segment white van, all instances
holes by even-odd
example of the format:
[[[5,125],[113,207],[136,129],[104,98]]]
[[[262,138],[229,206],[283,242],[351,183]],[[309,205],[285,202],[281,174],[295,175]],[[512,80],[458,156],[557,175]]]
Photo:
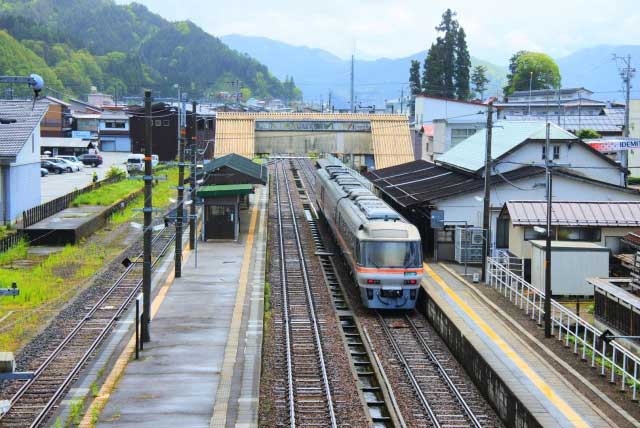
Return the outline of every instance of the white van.
[[[137,171],[144,171],[144,154],[130,154],[127,159],[126,166],[128,172]],[[158,155],[152,155],[152,167],[156,167],[159,163]]]

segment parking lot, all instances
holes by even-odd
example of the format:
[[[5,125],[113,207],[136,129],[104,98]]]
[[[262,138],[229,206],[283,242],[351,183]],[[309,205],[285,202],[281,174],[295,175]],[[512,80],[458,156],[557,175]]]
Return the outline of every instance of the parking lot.
[[[84,187],[92,182],[93,173],[96,172],[99,179],[103,179],[112,165],[120,167],[124,170],[127,157],[129,153],[102,152],[103,164],[97,167],[86,166],[78,172],[58,174],[52,173],[45,177],[41,177],[41,201],[46,202],[70,192],[76,188],[80,188]]]

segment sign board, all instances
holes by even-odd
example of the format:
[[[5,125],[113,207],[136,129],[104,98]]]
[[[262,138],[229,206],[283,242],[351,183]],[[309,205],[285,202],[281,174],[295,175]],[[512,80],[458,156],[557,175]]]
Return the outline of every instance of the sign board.
[[[92,138],[92,134],[91,131],[72,131],[72,138],[90,139]]]
[[[640,149],[640,138],[631,138],[620,137],[616,138],[610,138],[602,139],[586,140],[585,142],[593,148],[601,152],[628,151],[626,150]]]
[[[430,216],[431,224],[431,228],[436,229],[444,228],[444,211],[442,210],[431,210]]]

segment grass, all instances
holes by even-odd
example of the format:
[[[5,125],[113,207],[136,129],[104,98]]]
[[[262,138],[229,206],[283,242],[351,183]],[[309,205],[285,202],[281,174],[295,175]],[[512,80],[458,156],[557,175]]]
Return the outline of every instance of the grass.
[[[0,239],[2,239],[10,235],[15,233],[15,228],[14,230],[10,224],[8,225],[4,225],[0,226]]]
[[[144,184],[139,180],[124,180],[115,183],[103,186],[97,189],[78,196],[71,204],[71,206],[76,207],[83,205],[94,205],[107,206],[115,203],[133,193],[140,190]]]

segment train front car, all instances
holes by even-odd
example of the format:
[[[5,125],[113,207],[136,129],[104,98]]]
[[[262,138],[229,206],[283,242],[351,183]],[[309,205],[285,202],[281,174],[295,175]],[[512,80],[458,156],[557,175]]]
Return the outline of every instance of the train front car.
[[[421,247],[420,237],[416,227],[403,221],[373,220],[364,224],[362,229],[358,231],[358,245],[356,259],[355,277],[359,287],[362,301],[365,307],[379,309],[411,309],[415,307],[421,280],[423,275]]]
[[[361,178],[354,175],[352,171],[344,167],[318,162],[320,169],[316,172],[321,185],[318,203],[320,209],[332,230],[359,287],[362,303],[369,308],[397,310],[415,308],[423,272],[420,235],[416,227],[411,224],[369,190]]]

